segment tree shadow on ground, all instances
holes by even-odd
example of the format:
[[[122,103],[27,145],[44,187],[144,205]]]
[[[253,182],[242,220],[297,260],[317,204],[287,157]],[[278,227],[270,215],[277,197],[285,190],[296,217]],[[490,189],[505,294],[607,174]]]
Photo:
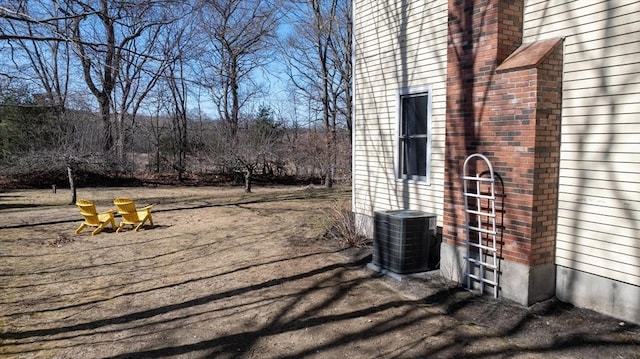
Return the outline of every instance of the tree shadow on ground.
[[[24,209],[29,209],[43,207],[47,207],[49,206],[37,204],[17,203],[0,203],[0,210]]]
[[[154,320],[153,326],[186,319],[190,314],[182,314],[172,319],[167,316],[222,301],[231,301],[236,297],[251,295],[266,290],[275,289],[282,285],[312,280],[293,293],[277,293],[269,297],[252,301],[251,305],[287,299],[289,303],[260,326],[243,331],[237,331],[187,344],[158,346],[114,355],[109,358],[156,358],[172,356],[241,358],[252,356],[257,344],[265,338],[342,323],[347,326],[354,319],[375,317],[392,309],[396,311],[394,315],[386,315],[384,320],[369,320],[370,324],[356,330],[345,329],[345,334],[283,354],[279,358],[301,358],[328,351],[332,351],[403,330],[409,338],[416,327],[444,315],[454,318],[430,334],[434,337],[447,337],[433,345],[425,338],[411,339],[399,347],[381,355],[385,357],[456,357],[475,358],[512,356],[517,354],[548,355],[552,357],[560,353],[575,353],[583,357],[592,357],[594,350],[601,356],[607,353],[634,353],[640,343],[640,329],[631,325],[619,326],[618,321],[553,300],[528,308],[501,300],[475,296],[459,288],[417,280],[412,285],[432,286],[428,295],[415,299],[397,299],[340,313],[330,313],[329,309],[344,299],[357,287],[367,282],[385,280],[375,273],[351,279],[347,272],[364,270],[371,257],[366,256],[344,263],[334,263],[303,272],[197,297],[193,299],[102,319],[44,329],[2,332],[0,340],[27,340],[35,342],[65,339],[115,331],[114,327],[125,324],[143,327],[149,327],[148,320]],[[316,302],[302,312],[292,312],[292,308],[306,301],[319,290],[334,286],[333,295]],[[517,343],[513,345],[482,345],[493,339]],[[271,263],[262,263],[234,269],[235,273]],[[459,330],[460,327],[480,328],[482,330]],[[96,302],[85,302],[82,306],[95,306]],[[140,295],[144,292],[129,292],[127,296]],[[328,284],[326,274],[335,280]],[[198,277],[189,281],[200,281],[205,277]],[[165,289],[156,286],[148,291]],[[178,287],[186,283],[175,283],[171,285]],[[407,293],[409,298],[417,293]]]
[[[300,358],[322,354],[327,357],[442,358],[473,358],[521,356],[543,358],[568,357],[635,357],[640,343],[640,328],[553,300],[526,308],[504,300],[476,296],[437,276],[397,281],[368,270],[365,266],[371,261],[370,249],[345,250],[303,237],[298,226],[294,231],[283,226],[264,231],[286,216],[298,214],[296,225],[306,225],[297,208],[282,214],[279,205],[257,216],[255,211],[240,210],[233,214],[257,222],[256,227],[243,232],[242,218],[228,224],[227,232],[213,238],[208,227],[192,231],[150,231],[139,236],[109,237],[103,242],[94,241],[80,242],[54,253],[47,251],[24,253],[23,246],[6,243],[16,252],[1,256],[4,260],[19,264],[38,262],[39,266],[3,267],[0,297],[0,355],[25,356],[59,350],[69,357],[95,347],[105,348],[95,356],[115,358],[206,357],[238,358],[257,357]],[[72,256],[82,257],[80,261],[67,261]],[[235,202],[225,206],[246,206]],[[177,211],[186,211],[184,202]]]

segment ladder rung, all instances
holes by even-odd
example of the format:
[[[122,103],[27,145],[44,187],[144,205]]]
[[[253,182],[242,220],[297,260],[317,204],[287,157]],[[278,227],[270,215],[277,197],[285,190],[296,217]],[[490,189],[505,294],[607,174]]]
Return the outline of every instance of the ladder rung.
[[[468,261],[476,264],[483,267],[486,267],[492,270],[498,270],[497,265],[479,261],[473,258],[467,258]]]
[[[480,278],[479,276],[472,274],[468,274],[469,277],[476,280],[489,284],[496,286],[497,286],[497,282],[484,278]]]
[[[494,179],[492,178],[481,177],[475,176],[463,176],[463,180],[468,180],[484,182],[494,182]]]
[[[486,234],[492,235],[496,235],[496,232],[477,227],[475,227],[467,225],[467,229]]]
[[[494,252],[498,251],[497,250],[496,248],[487,246],[480,244],[467,241],[465,241],[466,244],[473,247],[488,250]]]
[[[495,213],[491,213],[478,211],[472,210],[466,210],[467,213],[473,214],[490,217],[495,217]]]
[[[493,200],[495,199],[494,196],[487,196],[485,195],[468,192],[463,194],[465,195],[464,196],[473,198],[477,198],[484,199]]]

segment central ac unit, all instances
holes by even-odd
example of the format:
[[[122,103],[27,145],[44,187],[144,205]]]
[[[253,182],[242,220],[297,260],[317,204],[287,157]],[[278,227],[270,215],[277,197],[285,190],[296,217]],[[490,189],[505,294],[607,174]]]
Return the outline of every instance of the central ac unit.
[[[429,270],[434,265],[429,263],[430,249],[434,247],[436,242],[436,215],[412,210],[394,210],[375,213],[375,223],[372,261],[375,266],[400,274],[421,272]]]

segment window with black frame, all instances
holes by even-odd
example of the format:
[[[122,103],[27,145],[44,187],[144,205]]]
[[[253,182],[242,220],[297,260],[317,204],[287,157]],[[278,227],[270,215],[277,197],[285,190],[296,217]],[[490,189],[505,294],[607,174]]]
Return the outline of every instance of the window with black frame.
[[[399,155],[399,178],[406,179],[424,181],[428,181],[429,175],[430,131],[430,115],[431,108],[430,91],[422,91],[420,92],[408,93],[400,95]]]

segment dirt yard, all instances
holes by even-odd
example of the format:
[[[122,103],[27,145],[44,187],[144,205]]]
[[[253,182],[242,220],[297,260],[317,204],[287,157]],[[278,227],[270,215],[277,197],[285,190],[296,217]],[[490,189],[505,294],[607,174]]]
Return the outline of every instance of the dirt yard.
[[[78,197],[95,200],[100,210],[112,208],[113,197],[132,196],[140,207],[152,203],[155,226],[117,234],[109,229],[93,237],[88,229],[79,235],[72,233],[81,222],[77,207],[68,205],[68,193],[42,190],[0,192],[0,357],[13,358],[472,358],[640,358],[640,329],[625,322],[550,300],[527,309],[506,301],[473,296],[434,275],[402,281],[380,276],[365,267],[370,260],[369,248],[341,250],[335,243],[321,240],[329,209],[336,200],[349,201],[350,191],[293,187],[285,188],[256,188],[253,194],[244,194],[241,189],[144,187],[138,188],[81,189]]]

